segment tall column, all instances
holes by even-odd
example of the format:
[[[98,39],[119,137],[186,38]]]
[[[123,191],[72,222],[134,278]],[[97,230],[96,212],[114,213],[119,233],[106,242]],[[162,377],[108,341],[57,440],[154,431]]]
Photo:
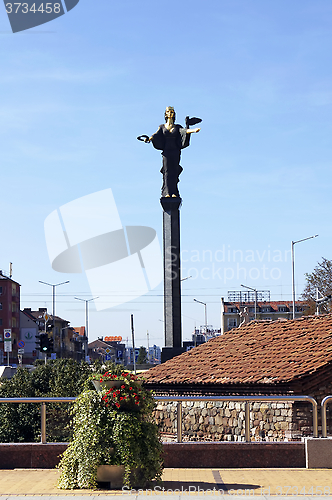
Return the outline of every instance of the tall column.
[[[174,198],[162,197],[160,200],[163,210],[163,245],[164,267],[164,321],[165,343],[166,351],[169,351],[167,357],[168,358],[180,353],[182,346],[181,311],[181,289],[180,246],[180,213],[179,209],[182,202],[181,197]]]

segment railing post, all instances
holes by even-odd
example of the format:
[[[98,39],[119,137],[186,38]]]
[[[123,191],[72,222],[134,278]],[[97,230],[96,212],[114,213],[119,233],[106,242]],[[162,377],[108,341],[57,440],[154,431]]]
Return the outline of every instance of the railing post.
[[[314,438],[318,438],[319,437],[318,432],[318,409],[317,404],[315,400],[312,401],[313,411],[313,436]]]
[[[177,404],[177,442],[181,443],[182,441],[182,404],[183,403],[179,402]]]
[[[46,403],[44,402],[42,402],[41,407],[41,443],[46,443]]]
[[[332,400],[332,396],[326,396],[321,402],[321,409],[322,429],[322,438],[327,438],[327,417],[326,413],[327,409],[327,403]]]
[[[247,400],[245,403],[245,440],[246,442],[250,442],[250,404]]]
[[[326,405],[321,404],[321,412],[322,430],[322,438],[327,438],[327,422],[326,409]]]

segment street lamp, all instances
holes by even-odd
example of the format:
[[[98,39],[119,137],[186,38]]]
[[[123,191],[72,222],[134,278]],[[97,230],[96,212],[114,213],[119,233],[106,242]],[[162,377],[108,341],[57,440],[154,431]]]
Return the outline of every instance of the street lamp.
[[[55,287],[58,286],[69,283],[69,281],[62,282],[57,284],[52,284],[44,282],[39,280],[40,283],[45,284],[49,286],[52,286],[52,315],[54,319],[55,313]]]
[[[241,284],[242,287],[246,288],[255,292],[255,302],[254,315],[255,321],[257,318],[257,289]]]
[[[204,333],[207,333],[207,304],[196,299],[192,299],[196,302],[204,305],[205,307],[205,326],[206,332]]]
[[[88,304],[89,302],[98,298],[100,297],[97,297],[89,299],[83,299],[75,297],[76,300],[79,300],[85,302],[85,335],[87,339],[87,343],[88,341]]]
[[[294,245],[297,243],[305,241],[314,238],[318,237],[318,235],[314,235],[300,240],[294,241],[291,242],[291,246],[292,266],[292,290],[293,310],[293,319],[295,319],[295,268],[294,249]]]

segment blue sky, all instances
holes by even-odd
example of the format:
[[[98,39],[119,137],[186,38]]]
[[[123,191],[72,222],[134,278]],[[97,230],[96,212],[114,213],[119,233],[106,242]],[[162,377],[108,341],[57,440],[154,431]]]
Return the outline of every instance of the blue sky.
[[[70,283],[58,288],[56,313],[76,326],[84,324],[84,305],[74,300],[74,296],[89,299],[91,295],[85,275],[70,275],[53,271],[48,258],[44,234],[44,220],[53,210],[75,199],[111,187],[123,225],[141,225],[153,227],[162,239],[162,212],[159,202],[161,182],[159,151],[136,140],[137,135],[153,133],[162,122],[165,106],[175,106],[178,123],[184,124],[185,115],[202,117],[201,132],[192,137],[190,148],[183,151],[181,162],[184,169],[179,187],[183,202],[181,213],[183,276],[194,276],[183,283],[183,337],[188,340],[194,327],[204,323],[204,308],[194,302],[193,297],[207,303],[208,323],[220,328],[220,298],[243,284],[270,292],[273,299],[291,300],[290,242],[319,233],[318,238],[296,245],[296,290],[299,295],[305,283],[304,272],[311,272],[321,257],[331,258],[330,210],[332,144],[331,140],[332,74],[331,54],[332,6],[329,0],[260,1],[246,0],[169,1],[164,3],[102,0],[80,0],[79,4],[67,14],[45,25],[12,35],[4,7],[0,7],[0,57],[1,235],[0,268],[6,270],[13,261],[13,278],[21,284],[21,307],[51,307],[51,289],[37,282],[58,283],[69,279]],[[161,286],[129,304],[98,312],[90,304],[90,339],[103,335],[130,337],[130,314],[134,313],[138,343],[146,344],[146,330],[150,332],[150,341],[163,345],[163,303]]]

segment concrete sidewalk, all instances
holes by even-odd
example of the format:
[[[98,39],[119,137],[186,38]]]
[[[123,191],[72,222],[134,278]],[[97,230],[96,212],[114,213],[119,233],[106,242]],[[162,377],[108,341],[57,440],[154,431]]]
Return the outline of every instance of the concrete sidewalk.
[[[0,470],[0,500],[22,498],[32,497],[36,500],[40,497],[45,498],[60,497],[88,497],[95,497],[100,500],[104,497],[110,499],[110,497],[141,498],[148,495],[158,495],[167,496],[168,500],[172,498],[183,498],[194,495],[196,498],[210,496],[217,497],[219,500],[224,497],[243,498],[254,496],[261,498],[269,498],[272,494],[274,499],[287,497],[298,498],[309,497],[316,498],[332,498],[332,471],[328,469],[165,469],[163,475],[163,485],[154,487],[151,491],[131,491],[129,496],[120,490],[59,490],[56,485],[60,472],[54,469],[16,469],[12,470]]]

